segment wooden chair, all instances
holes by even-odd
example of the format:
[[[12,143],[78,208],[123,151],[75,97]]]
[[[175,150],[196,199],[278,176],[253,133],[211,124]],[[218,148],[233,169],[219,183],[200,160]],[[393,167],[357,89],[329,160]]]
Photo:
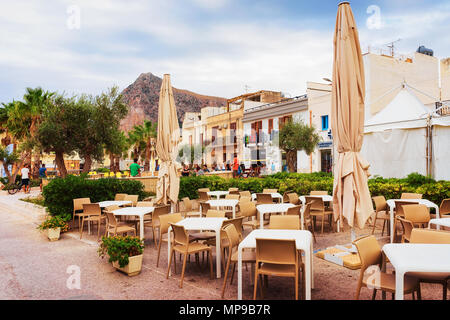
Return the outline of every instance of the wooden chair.
[[[258,286],[258,279],[261,275],[268,276],[293,277],[295,280],[295,299],[298,300],[298,286],[300,269],[304,269],[299,262],[299,255],[296,246],[295,240],[285,240],[263,239],[256,238],[256,255],[254,289],[253,299],[255,300]],[[263,284],[261,284],[261,295],[263,295],[263,289],[262,291]]]
[[[119,223],[113,213],[110,211],[105,211],[106,213],[107,219],[107,223],[105,233],[108,237],[112,234],[114,236],[118,234],[126,234],[130,232],[133,232],[134,236],[136,236],[136,228],[133,227],[128,225],[123,224]]]
[[[237,261],[238,263],[238,251],[237,249],[239,244],[242,240],[242,237],[234,223],[228,223],[223,226],[221,232],[224,236],[223,241],[220,242],[223,248],[228,247],[228,252],[227,261],[225,269],[224,278],[222,289],[222,293],[221,297],[224,298],[224,296],[229,269],[232,262],[233,264],[233,268],[230,283],[231,285],[233,280]],[[256,263],[256,255],[254,251],[244,250],[242,252],[242,263]],[[243,218],[240,218],[241,223]]]
[[[271,194],[269,193],[257,193],[256,196],[257,205],[264,204],[273,204],[273,199]]]
[[[263,193],[265,194],[270,193],[276,193],[278,192],[277,189],[263,189]]]
[[[89,204],[91,203],[90,198],[75,198],[77,199],[73,199],[73,213],[72,224],[72,228],[74,228],[74,222],[76,217],[78,217],[78,225],[80,228],[82,216],[83,217],[84,217],[83,210],[83,204]]]
[[[168,267],[166,279],[167,278],[168,280],[170,268],[173,260],[174,264],[174,273],[176,273],[176,261],[175,252],[177,252],[184,255],[182,271],[181,275],[180,288],[182,288],[187,258],[191,254],[196,254],[197,260],[198,262],[198,253],[206,251],[208,255],[210,267],[210,278],[213,279],[212,251],[210,247],[204,244],[197,242],[190,242],[188,233],[183,226],[179,226],[171,223],[170,225],[174,233],[174,241],[171,247],[169,262]]]
[[[181,213],[174,213],[170,214],[164,214],[159,216],[160,227],[159,230],[159,238],[160,240],[158,244],[157,264],[156,265],[158,268],[159,264],[160,257],[161,243],[163,242],[167,242],[168,240],[166,236],[166,238],[162,237],[167,234],[171,223],[175,224],[180,221],[183,220]],[[173,244],[173,240],[172,238],[172,242]]]
[[[383,219],[382,237],[384,235],[384,231],[386,226],[388,226],[387,229],[387,234],[389,235],[390,233],[388,224],[389,224],[390,217],[386,200],[384,196],[373,196],[372,199],[375,205],[375,215],[374,219],[373,224],[372,234],[374,234],[375,229],[377,220],[381,219],[382,221]]]
[[[363,237],[358,239],[353,242],[357,249],[361,262],[361,268],[360,275],[357,286],[355,300],[359,300],[361,288],[363,287],[374,288],[372,298],[375,301],[377,290],[379,290],[392,293],[392,297],[394,297],[395,291],[395,274],[389,274],[381,271],[382,263],[382,250],[374,235]],[[420,288],[418,284],[418,280],[416,278],[405,276],[404,281],[404,294],[412,294],[414,300],[414,292],[417,292],[419,300],[420,298]],[[365,275],[366,271],[369,267],[376,268],[376,271],[367,276]]]
[[[402,193],[401,195],[401,199],[422,199],[422,194],[414,193]]]
[[[426,205],[417,204],[414,204],[410,205],[403,205],[403,210],[405,218],[405,219],[410,221],[415,225],[419,227],[427,227],[430,220],[430,214],[429,210]]]
[[[124,198],[128,195],[124,193],[118,193],[116,194],[115,195],[115,199],[113,200],[118,201],[122,201],[126,199]]]
[[[182,198],[183,207],[184,207],[183,211],[181,211],[182,215],[186,218],[191,217],[201,217],[201,212],[199,211],[193,211],[193,206],[192,201],[187,197],[183,197],[185,198]]]
[[[310,195],[328,195],[328,191],[310,191]]]
[[[87,223],[92,222],[97,222],[97,226],[98,236],[97,240],[99,240],[100,236],[100,228],[101,222],[107,217],[104,215],[102,215],[101,209],[98,203],[87,203],[83,204],[83,216],[81,225],[80,230],[80,240],[82,237],[83,229],[85,220]]]
[[[144,228],[147,227],[151,227],[152,231],[153,239],[155,244],[155,248],[157,248],[158,243],[157,243],[155,234],[156,235],[155,231],[158,229],[159,231],[160,225],[159,216],[165,214],[169,214],[171,209],[170,205],[161,205],[163,206],[158,206],[154,208],[154,210],[151,215],[151,219],[149,220],[144,220]]]
[[[323,198],[315,197],[310,197],[306,196],[305,198],[305,202],[307,203],[311,203],[310,215],[313,217],[313,224],[315,229],[315,223],[316,217],[322,217],[322,221],[321,232],[323,235],[324,228],[325,216],[328,216],[329,225],[330,227],[330,232],[332,229],[332,221],[333,211],[331,210],[326,210],[324,203],[322,199]]]
[[[418,243],[441,244],[450,244],[450,232],[436,230],[424,229],[420,229],[416,228],[412,230],[410,241],[412,243]],[[446,273],[424,273],[415,272],[411,273],[407,273],[407,275],[416,277],[419,279],[419,283],[435,283],[443,285],[443,300],[447,300],[448,283],[450,280],[450,272]]]
[[[271,215],[270,218],[269,225],[269,229],[273,229],[292,230],[300,230],[300,216],[298,215],[286,215],[282,216],[278,215]]]

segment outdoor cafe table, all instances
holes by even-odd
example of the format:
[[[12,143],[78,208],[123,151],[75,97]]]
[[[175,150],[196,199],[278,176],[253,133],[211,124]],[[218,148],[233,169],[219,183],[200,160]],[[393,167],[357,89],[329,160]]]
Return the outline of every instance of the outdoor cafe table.
[[[219,200],[221,196],[225,196],[229,194],[229,191],[210,191],[206,193],[210,196],[213,196],[217,198],[217,200]]]
[[[130,204],[133,202],[128,200],[124,200],[122,201],[103,201],[98,203],[101,208],[105,208],[109,206],[116,205],[120,207],[126,205]]]
[[[144,215],[152,213],[154,211],[154,207],[125,207],[127,208],[123,208],[117,209],[112,211],[113,214],[119,216],[138,216],[140,221],[139,226],[140,224],[139,236],[140,234],[140,239],[144,239]]]
[[[268,193],[271,194],[272,198],[272,199],[276,199],[280,202],[282,202],[283,196],[279,193]],[[258,194],[254,193],[252,195],[252,199],[254,202],[257,198],[257,195]]]
[[[264,229],[258,229],[251,232],[238,246],[238,299],[242,301],[242,253],[243,249],[256,248],[256,239],[278,239],[287,240],[291,239],[295,240],[297,250],[301,250],[305,252],[305,261],[304,259],[305,271],[305,282],[306,300],[311,300],[311,289],[314,285],[313,280],[313,272],[312,255],[313,251],[312,244],[312,233],[306,230],[286,230]]]
[[[395,269],[395,300],[403,300],[404,296],[404,275],[408,272],[444,273],[450,273],[450,254],[445,254],[450,252],[450,244],[422,244],[400,243],[391,243],[383,246],[383,252]]]
[[[232,212],[233,218],[235,218],[236,210],[236,206],[239,202],[239,200],[235,199],[222,199],[218,200],[209,200],[205,202],[207,203],[212,207],[220,208],[221,207],[232,207]]]
[[[428,228],[430,228],[432,223],[433,224],[436,225],[437,230],[440,230],[440,226],[446,227],[450,228],[450,217],[446,218],[434,219],[432,219],[429,221],[429,225]]]
[[[390,209],[389,211],[390,217],[390,242],[393,243],[394,239],[394,214],[395,202],[398,201],[407,202],[411,202],[414,204],[416,203],[425,205],[429,208],[435,208],[436,212],[436,217],[439,218],[439,207],[434,203],[426,199],[391,199],[386,201]]]
[[[260,217],[260,229],[264,229],[263,225],[264,223],[263,218],[264,220],[264,214],[269,213],[280,213],[284,214],[290,208],[295,206],[294,204],[288,203],[281,203],[277,204],[265,204],[257,205],[256,208],[259,213]],[[303,224],[303,218],[302,220],[302,226]]]
[[[221,274],[221,253],[220,236],[220,232],[222,225],[223,221],[227,220],[227,218],[217,218],[187,218],[180,221],[175,225],[183,226],[187,231],[191,230],[214,231],[216,235],[216,268],[217,278],[220,278]],[[170,226],[168,234],[168,259],[170,259],[171,242],[170,238],[172,229]]]

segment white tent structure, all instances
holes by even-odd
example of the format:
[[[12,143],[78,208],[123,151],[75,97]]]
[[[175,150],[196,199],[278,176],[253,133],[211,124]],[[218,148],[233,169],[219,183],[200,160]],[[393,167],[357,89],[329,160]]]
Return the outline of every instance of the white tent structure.
[[[379,175],[386,178],[403,178],[414,171],[424,175],[430,175],[439,180],[450,180],[450,167],[448,161],[450,154],[450,117],[441,117],[433,114],[432,109],[425,107],[405,83],[394,99],[382,110],[366,121],[364,142],[362,147],[361,155],[370,162],[370,174]]]

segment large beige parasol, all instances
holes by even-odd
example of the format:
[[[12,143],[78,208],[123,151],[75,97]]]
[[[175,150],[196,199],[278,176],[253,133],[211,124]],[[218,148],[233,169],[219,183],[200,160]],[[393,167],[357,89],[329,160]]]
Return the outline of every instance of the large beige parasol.
[[[362,147],[364,131],[364,99],[365,95],[364,70],[358,34],[353,14],[349,2],[343,2],[339,4],[334,39],[334,54],[332,88],[332,103],[331,120],[332,132],[337,148],[338,155],[334,175],[333,201],[334,219],[342,221],[343,216],[351,227],[357,226],[363,228],[368,218],[374,212],[367,182],[369,174],[369,163],[360,157],[359,153]]]
[[[175,104],[169,74],[165,74],[161,88],[160,93],[158,112],[158,124],[156,150],[160,162],[159,167],[156,199],[157,203],[167,203],[168,200],[175,204],[178,200],[179,188],[179,178],[177,174],[178,165],[175,160],[177,155],[177,148],[180,137],[179,128]]]

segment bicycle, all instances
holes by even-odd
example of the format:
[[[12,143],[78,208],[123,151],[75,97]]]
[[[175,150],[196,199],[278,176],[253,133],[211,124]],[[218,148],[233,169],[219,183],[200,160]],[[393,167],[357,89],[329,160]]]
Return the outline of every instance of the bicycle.
[[[6,189],[10,195],[16,194],[16,193],[20,191],[23,185],[22,186],[22,182],[17,182],[15,183],[11,183],[7,185],[6,185],[4,189]]]

